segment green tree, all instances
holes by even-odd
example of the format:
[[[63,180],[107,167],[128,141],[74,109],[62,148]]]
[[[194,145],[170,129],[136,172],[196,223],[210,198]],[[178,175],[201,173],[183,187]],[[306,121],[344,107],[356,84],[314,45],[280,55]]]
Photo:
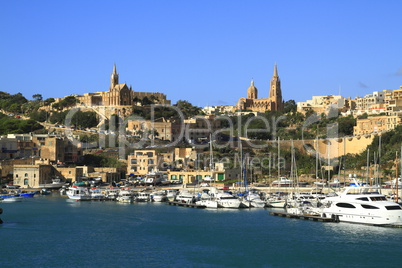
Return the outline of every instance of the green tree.
[[[75,112],[71,120],[71,124],[81,128],[91,128],[97,126],[98,122],[96,113],[91,111],[84,112],[80,111],[76,111],[78,112]]]
[[[44,105],[47,106],[56,101],[55,100],[54,98],[49,98],[45,100],[44,101]]]
[[[48,117],[49,117],[49,113],[43,110],[39,110],[41,111],[35,111],[29,114],[30,119],[32,119],[36,121],[43,122],[45,122]]]
[[[340,136],[351,135],[353,135],[353,129],[356,124],[356,120],[351,114],[350,116],[344,117],[339,117],[337,120],[339,129]]]
[[[35,94],[32,96],[35,101],[42,101],[43,99],[42,95],[40,94]]]
[[[295,112],[297,111],[297,105],[295,101],[296,100],[289,100],[284,103],[284,109],[283,111],[284,113]]]

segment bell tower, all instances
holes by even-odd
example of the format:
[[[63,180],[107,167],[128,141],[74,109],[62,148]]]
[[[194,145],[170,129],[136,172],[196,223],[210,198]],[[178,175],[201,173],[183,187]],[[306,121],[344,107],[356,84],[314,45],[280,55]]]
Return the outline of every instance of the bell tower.
[[[108,90],[112,90],[118,83],[119,85],[119,76],[116,70],[116,64],[114,64],[113,72],[112,72],[111,76],[111,80],[110,89]]]
[[[283,105],[281,89],[281,85],[277,70],[277,66],[275,63],[274,68],[274,73],[270,83],[270,92],[269,97],[272,104],[271,106],[271,110],[278,111],[282,110],[283,109]]]

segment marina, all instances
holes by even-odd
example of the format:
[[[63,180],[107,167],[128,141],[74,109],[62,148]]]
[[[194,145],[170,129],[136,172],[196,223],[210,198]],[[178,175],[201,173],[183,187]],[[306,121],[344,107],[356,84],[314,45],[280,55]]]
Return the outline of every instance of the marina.
[[[386,263],[390,267],[397,267],[402,258],[399,253],[402,249],[402,229],[386,228],[345,223],[326,223],[271,216],[272,209],[193,209],[188,207],[172,206],[159,202],[122,203],[118,202],[78,202],[54,192],[50,195],[34,197],[18,203],[2,203],[3,213],[1,217],[4,222],[0,227],[2,241],[0,248],[2,255],[0,262],[1,267],[13,267],[35,263],[37,267],[124,267],[132,266],[143,267],[174,267],[178,266],[197,267],[336,267],[342,266],[353,267],[376,267]],[[374,249],[376,254],[367,254]],[[391,255],[393,262],[388,262]]]

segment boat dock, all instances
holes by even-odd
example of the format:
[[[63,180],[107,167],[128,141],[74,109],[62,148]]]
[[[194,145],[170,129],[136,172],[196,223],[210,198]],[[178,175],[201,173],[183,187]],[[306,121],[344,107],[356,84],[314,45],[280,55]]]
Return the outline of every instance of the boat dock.
[[[336,222],[336,220],[332,218],[323,217],[311,215],[302,215],[292,214],[284,212],[281,212],[271,211],[269,214],[273,216],[277,216],[291,218],[307,220],[323,222]]]
[[[170,202],[166,202],[170,205],[177,206],[189,207],[196,208],[205,208],[207,207],[203,205],[199,205],[194,203],[185,203],[173,201],[168,201]]]

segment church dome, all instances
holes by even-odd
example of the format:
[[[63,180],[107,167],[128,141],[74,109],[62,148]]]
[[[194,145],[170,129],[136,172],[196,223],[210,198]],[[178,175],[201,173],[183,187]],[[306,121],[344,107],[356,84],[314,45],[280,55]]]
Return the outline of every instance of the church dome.
[[[250,99],[257,99],[258,97],[258,91],[256,87],[254,86],[254,82],[252,79],[251,84],[247,91],[247,98]]]

